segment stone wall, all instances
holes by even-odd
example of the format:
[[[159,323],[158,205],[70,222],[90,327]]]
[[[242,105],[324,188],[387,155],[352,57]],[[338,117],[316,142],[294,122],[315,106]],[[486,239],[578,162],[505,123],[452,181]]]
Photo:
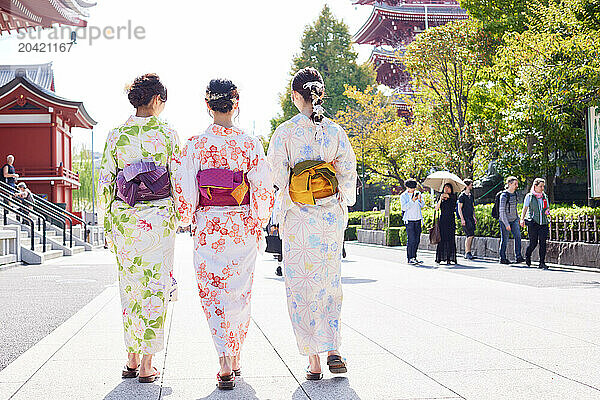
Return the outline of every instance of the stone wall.
[[[570,266],[580,266],[598,268],[600,269],[600,245],[577,242],[557,242],[549,241],[548,244],[546,262]],[[499,259],[499,250],[500,238],[475,237],[473,241],[472,250],[472,254],[477,257],[494,258]],[[426,234],[422,234],[419,249],[435,251],[437,246],[429,244],[429,236]],[[515,261],[514,244],[514,240],[510,239],[506,254],[511,261]],[[457,236],[457,251],[459,255],[464,253],[465,236]],[[529,241],[527,240],[522,240],[522,255],[525,256],[525,251]],[[533,251],[532,260],[535,262],[539,260],[538,249]]]
[[[373,244],[385,246],[387,244],[386,239],[386,232],[382,230],[367,230],[358,228],[357,231],[357,241],[360,243]]]

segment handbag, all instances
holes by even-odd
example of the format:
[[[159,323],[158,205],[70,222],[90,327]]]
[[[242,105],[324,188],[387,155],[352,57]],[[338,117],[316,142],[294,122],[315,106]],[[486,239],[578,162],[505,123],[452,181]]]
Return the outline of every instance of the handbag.
[[[439,220],[437,217],[437,212],[434,212],[434,221],[433,226],[429,231],[429,238],[430,244],[435,245],[439,244],[441,241],[441,235],[439,225]]]

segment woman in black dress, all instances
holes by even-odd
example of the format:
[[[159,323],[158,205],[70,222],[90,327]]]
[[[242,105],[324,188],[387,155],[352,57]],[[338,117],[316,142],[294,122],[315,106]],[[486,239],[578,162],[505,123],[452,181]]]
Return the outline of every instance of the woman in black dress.
[[[454,191],[452,184],[446,183],[443,188],[443,191],[438,202],[435,207],[436,211],[441,209],[441,213],[439,221],[439,227],[441,236],[441,240],[436,249],[436,263],[447,262],[448,265],[452,263],[457,264],[456,252],[455,233],[456,229],[455,220],[455,213],[457,202],[457,197]]]

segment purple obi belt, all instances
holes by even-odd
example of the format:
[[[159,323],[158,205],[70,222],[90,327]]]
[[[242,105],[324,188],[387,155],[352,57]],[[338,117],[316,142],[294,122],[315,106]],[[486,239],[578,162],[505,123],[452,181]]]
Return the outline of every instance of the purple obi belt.
[[[169,174],[165,166],[156,166],[153,161],[139,161],[128,165],[118,171],[116,180],[117,186],[117,198],[124,201],[128,204],[133,207],[136,202],[163,199],[171,196],[171,188]]]
[[[246,174],[242,171],[233,171],[226,169],[220,169],[215,168],[198,171],[197,180],[200,193],[200,197],[199,202],[201,206],[237,206],[245,204],[250,204],[249,186]]]

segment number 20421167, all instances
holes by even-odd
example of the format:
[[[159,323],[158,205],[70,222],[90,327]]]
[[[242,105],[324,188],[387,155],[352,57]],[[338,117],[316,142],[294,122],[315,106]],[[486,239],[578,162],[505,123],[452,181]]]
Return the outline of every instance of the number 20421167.
[[[72,41],[67,43],[19,43],[19,47],[18,52],[28,52],[51,53],[59,53],[70,52],[73,45]]]

